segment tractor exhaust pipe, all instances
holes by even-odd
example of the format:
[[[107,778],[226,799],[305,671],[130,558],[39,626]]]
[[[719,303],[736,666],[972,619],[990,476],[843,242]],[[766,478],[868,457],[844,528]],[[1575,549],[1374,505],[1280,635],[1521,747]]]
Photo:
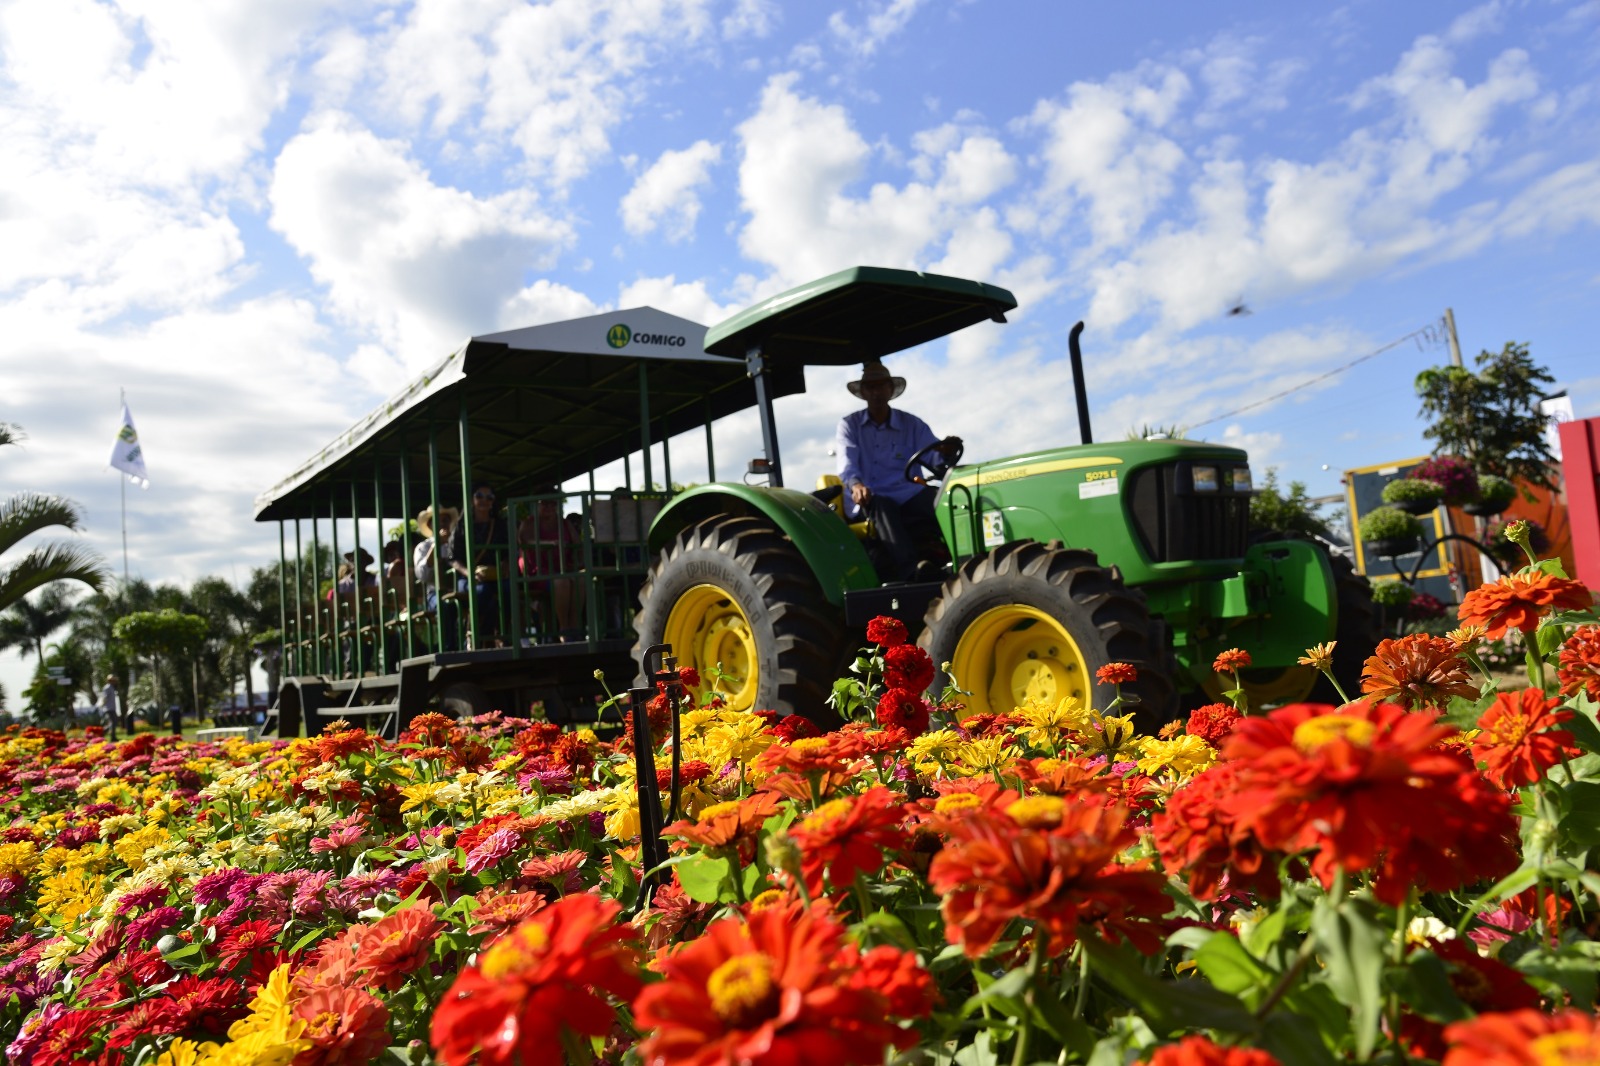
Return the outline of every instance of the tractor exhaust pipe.
[[[1092,436],[1086,388],[1079,337],[1085,327],[1084,321],[1079,321],[1072,328],[1069,334],[1069,347],[1074,389],[1082,444],[1092,443]]]

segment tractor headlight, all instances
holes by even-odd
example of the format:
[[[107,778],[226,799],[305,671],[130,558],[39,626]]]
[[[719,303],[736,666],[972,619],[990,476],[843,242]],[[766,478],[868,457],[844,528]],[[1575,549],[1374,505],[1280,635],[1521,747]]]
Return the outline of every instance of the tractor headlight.
[[[1249,493],[1253,491],[1253,484],[1251,471],[1248,466],[1232,468],[1232,488],[1235,493]]]
[[[1217,492],[1219,487],[1218,471],[1215,466],[1197,466],[1192,466],[1192,484],[1195,492]]]

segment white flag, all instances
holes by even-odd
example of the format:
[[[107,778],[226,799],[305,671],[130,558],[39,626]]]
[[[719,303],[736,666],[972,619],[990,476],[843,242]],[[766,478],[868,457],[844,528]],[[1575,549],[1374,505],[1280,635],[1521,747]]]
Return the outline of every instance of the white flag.
[[[141,445],[128,406],[124,404],[122,410],[122,423],[110,459],[111,466],[127,474],[130,479],[142,488],[148,488],[149,483]]]

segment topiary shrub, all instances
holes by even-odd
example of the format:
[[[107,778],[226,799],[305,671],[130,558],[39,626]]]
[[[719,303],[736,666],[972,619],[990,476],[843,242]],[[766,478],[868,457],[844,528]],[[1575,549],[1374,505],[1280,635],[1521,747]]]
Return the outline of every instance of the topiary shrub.
[[[1360,519],[1359,534],[1361,539],[1366,542],[1421,538],[1422,526],[1417,517],[1394,507],[1385,506],[1374,509]]]
[[[1482,475],[1478,478],[1479,498],[1466,505],[1465,509],[1472,514],[1484,516],[1500,514],[1510,507],[1517,495],[1516,487],[1510,480],[1493,475]]]
[[[1478,476],[1466,460],[1454,455],[1440,455],[1427,460],[1408,471],[1408,478],[1433,481],[1442,487],[1444,503],[1451,506],[1460,506],[1477,499],[1479,495]]]
[[[1390,610],[1407,607],[1417,595],[1412,587],[1399,580],[1372,582],[1372,599],[1374,603]]]
[[[1420,478],[1400,478],[1385,485],[1382,491],[1382,501],[1415,514],[1425,513],[1436,508],[1444,496],[1444,487],[1437,482]]]

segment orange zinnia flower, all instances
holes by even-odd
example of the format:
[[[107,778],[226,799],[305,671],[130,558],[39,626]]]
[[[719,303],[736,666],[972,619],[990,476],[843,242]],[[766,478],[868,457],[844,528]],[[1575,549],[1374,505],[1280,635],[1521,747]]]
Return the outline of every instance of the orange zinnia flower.
[[[1575,758],[1582,754],[1570,732],[1550,727],[1573,718],[1572,711],[1554,710],[1561,702],[1557,699],[1546,699],[1541,691],[1529,688],[1516,693],[1497,693],[1494,704],[1479,719],[1480,732],[1472,738],[1471,748],[1474,758],[1485,764],[1485,776],[1502,788],[1519,788],[1541,779],[1546,771],[1564,758]]]
[[[313,1046],[297,1055],[294,1061],[301,1066],[357,1066],[379,1060],[390,1043],[388,1029],[389,1013],[383,1002],[362,987],[323,987],[315,989],[295,1006],[295,1017],[307,1022],[303,1035]]]
[[[1362,693],[1378,700],[1396,702],[1408,709],[1414,706],[1444,707],[1453,696],[1477,699],[1480,691],[1470,678],[1468,663],[1460,657],[1458,646],[1449,639],[1423,634],[1416,634],[1394,639],[1383,639],[1363,666]]]
[[[641,1043],[641,1059],[653,1066],[789,1066],[803,1062],[862,1066],[881,1062],[887,1045],[903,1048],[917,1042],[916,1031],[899,1027],[896,1020],[924,1016],[931,1007],[930,981],[914,960],[895,949],[875,949],[864,958],[846,936],[842,926],[816,913],[777,907],[752,912],[746,920],[723,919],[659,964],[665,979],[644,989],[633,1005],[636,1023],[651,1034]]]
[[[1117,856],[1137,839],[1126,825],[1126,809],[1069,806],[1057,796],[1028,797],[1008,806],[1006,815],[976,807],[966,819],[950,822],[950,843],[931,861],[928,883],[942,895],[947,939],[962,946],[968,957],[978,958],[991,948],[1014,918],[1029,920],[1048,938],[1050,951],[1059,953],[1076,941],[1081,926],[1108,940],[1127,940],[1146,952],[1160,945],[1162,931],[1152,920],[1166,913],[1171,903],[1162,890],[1165,878],[1141,864],[1116,865]]]
[[[1185,872],[1190,892],[1200,899],[1216,899],[1226,889],[1247,889],[1261,896],[1274,898],[1280,893],[1276,868],[1254,837],[1237,826],[1221,802],[1236,788],[1236,770],[1226,762],[1205,771],[1172,794],[1164,811],[1154,816],[1152,823],[1153,836],[1164,865],[1173,873]]]
[[[1137,669],[1131,664],[1123,662],[1112,662],[1097,669],[1095,674],[1097,682],[1103,684],[1122,684],[1134,682],[1137,677]]]
[[[1600,1024],[1594,1016],[1572,1008],[1551,1015],[1532,1008],[1484,1015],[1445,1027],[1445,1038],[1451,1046],[1443,1060],[1443,1066],[1587,1066],[1600,1060],[1595,1051],[1600,1045]]]
[[[1232,731],[1237,722],[1243,717],[1239,711],[1230,704],[1222,703],[1212,703],[1198,708],[1191,713],[1183,729],[1190,735],[1199,737],[1214,747],[1218,747]]]
[[[757,793],[741,800],[718,803],[701,811],[697,823],[682,819],[662,829],[663,835],[674,836],[689,843],[715,849],[738,845],[753,845],[754,838],[767,818],[779,811],[780,798],[770,793]]]
[[[1582,689],[1586,690],[1590,699],[1600,703],[1600,625],[1584,625],[1578,627],[1560,649],[1558,674],[1562,696],[1572,696]]]
[[[498,1066],[551,1061],[564,1027],[584,1036],[601,1036],[610,1031],[616,1013],[605,995],[630,998],[639,991],[638,954],[632,927],[614,922],[620,906],[588,893],[564,896],[482,952],[477,963],[461,972],[434,1014],[431,1029],[432,1044],[445,1066]]]
[[[1180,1043],[1161,1047],[1145,1062],[1150,1066],[1280,1066],[1279,1060],[1267,1052],[1258,1049],[1221,1047],[1202,1035],[1192,1035],[1184,1038]]]
[[[1227,672],[1234,673],[1242,669],[1250,667],[1252,662],[1250,654],[1244,650],[1235,648],[1224,651],[1218,655],[1214,661],[1212,669],[1217,673]]]
[[[834,888],[849,888],[858,873],[874,874],[883,867],[885,850],[896,851],[905,848],[908,839],[905,827],[906,811],[902,798],[880,784],[858,796],[841,798],[825,803],[789,831],[803,854],[802,871],[810,891],[819,894],[824,890],[823,875],[826,870],[828,883]]]
[[[1504,576],[1498,581],[1481,586],[1467,593],[1458,610],[1458,616],[1465,624],[1485,626],[1488,639],[1499,639],[1510,627],[1530,634],[1537,626],[1540,618],[1550,610],[1576,610],[1593,605],[1593,596],[1582,582],[1552,576],[1541,572],[1527,573],[1518,572]]]
[[[1430,890],[1451,890],[1481,878],[1503,875],[1516,867],[1515,830],[1507,794],[1490,789],[1464,756],[1437,748],[1437,742],[1456,733],[1452,726],[1437,725],[1435,711],[1408,712],[1392,704],[1358,702],[1340,708],[1311,704],[1289,705],[1260,718],[1244,718],[1224,745],[1223,754],[1239,773],[1237,787],[1219,801],[1226,814],[1268,848],[1289,852],[1312,851],[1311,870],[1328,887],[1338,870],[1375,872],[1374,894],[1387,903],[1399,904],[1413,885]]]
[[[354,962],[356,968],[369,970],[371,983],[393,991],[399,988],[409,974],[427,963],[435,937],[444,927],[425,902],[390,912],[361,933]]]

